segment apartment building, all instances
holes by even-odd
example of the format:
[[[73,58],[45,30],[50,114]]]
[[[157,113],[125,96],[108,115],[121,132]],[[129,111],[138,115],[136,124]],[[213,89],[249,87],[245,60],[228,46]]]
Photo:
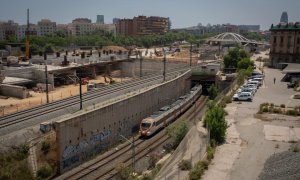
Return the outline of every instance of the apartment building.
[[[296,22],[298,23],[281,23],[275,26],[272,25],[270,29],[271,33],[270,44],[271,45],[270,54],[271,65],[277,68],[281,68],[283,62],[284,63],[300,63],[300,22]]]
[[[114,24],[101,24],[95,23],[94,25],[93,23],[92,30],[92,31],[96,32],[100,32],[106,34],[108,33],[114,35],[112,36],[116,36],[116,25]]]
[[[121,35],[130,35],[128,36],[135,35],[139,36],[142,35],[163,34],[164,34],[169,31],[169,22],[170,22],[169,18],[168,18],[153,16],[148,17],[144,16],[137,16],[139,17],[135,17],[132,19],[122,19],[117,22],[117,33]]]
[[[38,27],[38,34],[39,36],[50,35],[54,35],[54,34],[56,31],[56,22],[52,22],[51,20],[47,19],[43,19],[37,23]]]
[[[0,40],[6,40],[10,38],[11,37],[16,37],[18,29],[18,24],[11,20],[10,20],[6,22],[0,22]]]
[[[76,36],[80,36],[89,34],[93,31],[93,27],[92,22],[90,19],[86,18],[77,18],[73,20],[72,23],[68,24],[68,27],[71,33],[71,35]]]
[[[27,25],[20,25],[18,26],[17,35],[17,39],[20,40],[26,36],[27,29]],[[30,24],[29,29],[29,35],[35,35],[35,37],[38,33],[38,26],[34,24]]]
[[[133,35],[133,19],[121,19],[117,22],[116,26],[117,30],[117,33],[118,35],[131,36]]]

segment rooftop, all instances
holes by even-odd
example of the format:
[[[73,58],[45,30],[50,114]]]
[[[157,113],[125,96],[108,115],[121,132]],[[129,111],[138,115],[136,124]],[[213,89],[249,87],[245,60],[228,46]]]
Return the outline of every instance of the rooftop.
[[[300,22],[295,22],[297,23],[281,23],[275,26],[272,24],[270,30],[270,31],[283,30],[300,30]]]

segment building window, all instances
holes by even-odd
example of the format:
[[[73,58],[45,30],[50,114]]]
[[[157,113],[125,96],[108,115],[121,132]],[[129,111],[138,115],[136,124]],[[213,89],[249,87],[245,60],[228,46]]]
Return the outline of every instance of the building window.
[[[298,36],[297,40],[297,44],[300,44],[300,38]]]
[[[283,43],[284,37],[283,36],[279,37],[281,38],[280,41],[281,45]]]
[[[287,47],[290,48],[292,43],[291,42],[292,39],[291,36],[288,36],[288,40]]]
[[[274,44],[276,44],[276,36],[274,36],[273,41]]]

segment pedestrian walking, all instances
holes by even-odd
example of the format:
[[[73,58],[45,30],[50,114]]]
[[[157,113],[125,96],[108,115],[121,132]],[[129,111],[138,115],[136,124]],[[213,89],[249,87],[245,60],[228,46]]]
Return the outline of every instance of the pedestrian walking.
[[[276,78],[274,76],[274,85],[276,82]]]

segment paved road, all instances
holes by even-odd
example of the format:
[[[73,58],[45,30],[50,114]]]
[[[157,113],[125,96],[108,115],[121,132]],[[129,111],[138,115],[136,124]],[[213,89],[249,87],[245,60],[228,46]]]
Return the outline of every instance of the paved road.
[[[264,85],[258,91],[255,96],[254,101],[250,103],[246,102],[241,104],[235,103],[231,105],[237,107],[235,114],[236,125],[237,129],[240,134],[240,137],[243,141],[242,149],[238,159],[234,162],[232,170],[230,176],[229,174],[230,179],[252,179],[257,179],[260,173],[263,168],[264,163],[269,156],[275,153],[281,152],[286,150],[290,147],[290,143],[271,141],[265,140],[263,129],[264,125],[268,124],[285,126],[294,125],[288,121],[272,121],[270,122],[262,121],[253,117],[253,116],[258,110],[260,104],[264,102],[268,102],[273,103],[278,105],[282,104],[293,107],[300,104],[300,100],[292,99],[292,95],[296,93],[291,89],[287,89],[286,82],[282,82],[281,80],[284,75],[282,74],[280,70],[274,69],[265,68],[265,73],[266,75]],[[278,144],[280,148],[274,148]],[[274,84],[274,78],[276,78],[276,82]]]
[[[291,89],[287,89],[286,82],[280,81],[284,75],[282,74],[280,70],[266,68],[264,85],[258,90],[254,98],[253,102],[244,102],[240,103],[236,102],[229,104],[226,108],[228,115],[226,119],[230,126],[227,130],[227,134],[226,143],[218,147],[215,156],[209,168],[205,173],[203,177],[204,180],[224,179],[229,180],[249,180],[258,179],[258,177],[263,168],[265,162],[272,154],[285,151],[290,147],[290,143],[286,142],[271,141],[265,140],[265,135],[263,130],[265,125],[289,126],[300,127],[300,121],[287,120],[283,117],[278,115],[267,115],[278,120],[267,121],[263,121],[254,117],[254,116],[258,111],[260,103],[266,102],[273,103],[278,105],[283,104],[287,106],[294,106],[300,104],[300,100],[291,99],[291,96],[296,93]],[[274,84],[274,77],[276,78],[276,82]]]

